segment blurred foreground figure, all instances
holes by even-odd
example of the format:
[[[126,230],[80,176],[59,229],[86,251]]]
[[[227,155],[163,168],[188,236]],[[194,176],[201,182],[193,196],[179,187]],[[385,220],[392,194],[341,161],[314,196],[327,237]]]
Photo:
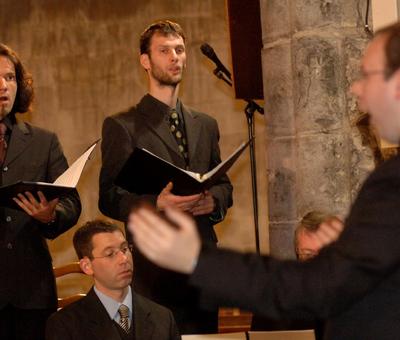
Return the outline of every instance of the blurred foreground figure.
[[[375,340],[398,339],[400,331],[400,155],[381,164],[365,181],[345,222],[345,228],[337,241],[324,248],[313,259],[303,262],[277,260],[271,257],[252,254],[243,255],[229,250],[213,249],[200,243],[193,219],[173,209],[167,211],[168,218],[180,227],[174,227],[152,211],[141,209],[132,215],[130,228],[139,247],[150,259],[163,266],[191,275],[190,283],[215,297],[215,301],[224,305],[235,305],[272,318],[295,318],[299,315],[315,318],[328,319],[323,339]],[[367,48],[361,65],[361,78],[352,84],[351,91],[357,96],[360,109],[370,112],[372,123],[380,137],[397,144],[400,138],[400,24],[396,23],[378,32]]]

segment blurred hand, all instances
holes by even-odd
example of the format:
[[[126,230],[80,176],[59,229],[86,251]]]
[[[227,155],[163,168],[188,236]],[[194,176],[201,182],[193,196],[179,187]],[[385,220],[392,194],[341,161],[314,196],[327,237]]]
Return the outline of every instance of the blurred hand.
[[[42,192],[38,190],[39,201],[29,192],[21,193],[12,199],[28,214],[28,215],[42,223],[48,223],[54,220],[56,216],[55,209],[59,201],[58,198],[48,201]]]
[[[202,197],[202,194],[199,194],[187,196],[181,196],[175,195],[171,192],[173,188],[173,183],[169,182],[166,187],[162,190],[157,199],[157,203],[156,204],[158,209],[162,211],[169,207],[179,210],[184,211],[190,212]]]
[[[150,260],[158,265],[167,269],[174,270],[183,273],[189,274],[193,272],[201,247],[201,243],[194,220],[186,214],[178,210],[171,208],[166,208],[165,212],[170,222],[163,218],[153,210],[143,207],[133,211],[129,217],[128,228],[132,233],[136,244],[142,253]]]
[[[213,212],[215,207],[215,202],[213,197],[211,193],[207,191],[206,190],[194,206],[190,211],[191,214],[195,216],[209,214]]]
[[[337,240],[342,232],[344,227],[344,223],[338,218],[336,217],[332,217],[321,223],[318,228],[316,232],[312,234],[321,244],[321,248]]]

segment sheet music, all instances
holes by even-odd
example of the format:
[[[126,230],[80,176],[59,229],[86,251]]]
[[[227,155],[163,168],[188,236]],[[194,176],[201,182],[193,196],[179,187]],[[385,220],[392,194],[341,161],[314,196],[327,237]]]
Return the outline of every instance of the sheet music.
[[[96,146],[98,142],[96,142],[71,165],[67,170],[54,181],[54,184],[62,186],[70,187],[74,188],[77,184],[82,173],[84,167],[89,157]]]

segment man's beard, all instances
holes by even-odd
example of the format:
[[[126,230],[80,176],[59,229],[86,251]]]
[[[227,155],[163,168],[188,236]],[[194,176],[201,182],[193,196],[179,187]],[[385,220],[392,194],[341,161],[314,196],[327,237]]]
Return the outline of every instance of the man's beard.
[[[158,67],[152,63],[151,64],[152,67],[150,71],[154,79],[158,81],[160,85],[165,86],[176,86],[180,83],[182,79],[183,72],[182,69],[180,74],[175,76],[175,77],[170,76],[167,72],[165,72]]]

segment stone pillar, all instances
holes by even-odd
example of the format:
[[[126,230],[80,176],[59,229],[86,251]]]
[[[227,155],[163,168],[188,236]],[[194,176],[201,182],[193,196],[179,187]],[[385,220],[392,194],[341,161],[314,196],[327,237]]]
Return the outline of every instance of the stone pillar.
[[[359,60],[368,38],[363,29],[363,20],[366,9],[366,0],[260,0],[263,35],[263,49],[262,53],[264,90],[266,116],[267,164],[270,247],[272,255],[287,258],[294,257],[293,240],[293,229],[303,215],[310,210],[321,209],[344,217],[359,188],[361,182],[374,166],[373,151],[355,126],[361,114],[357,110],[355,100],[348,93],[350,83],[358,73]]]

